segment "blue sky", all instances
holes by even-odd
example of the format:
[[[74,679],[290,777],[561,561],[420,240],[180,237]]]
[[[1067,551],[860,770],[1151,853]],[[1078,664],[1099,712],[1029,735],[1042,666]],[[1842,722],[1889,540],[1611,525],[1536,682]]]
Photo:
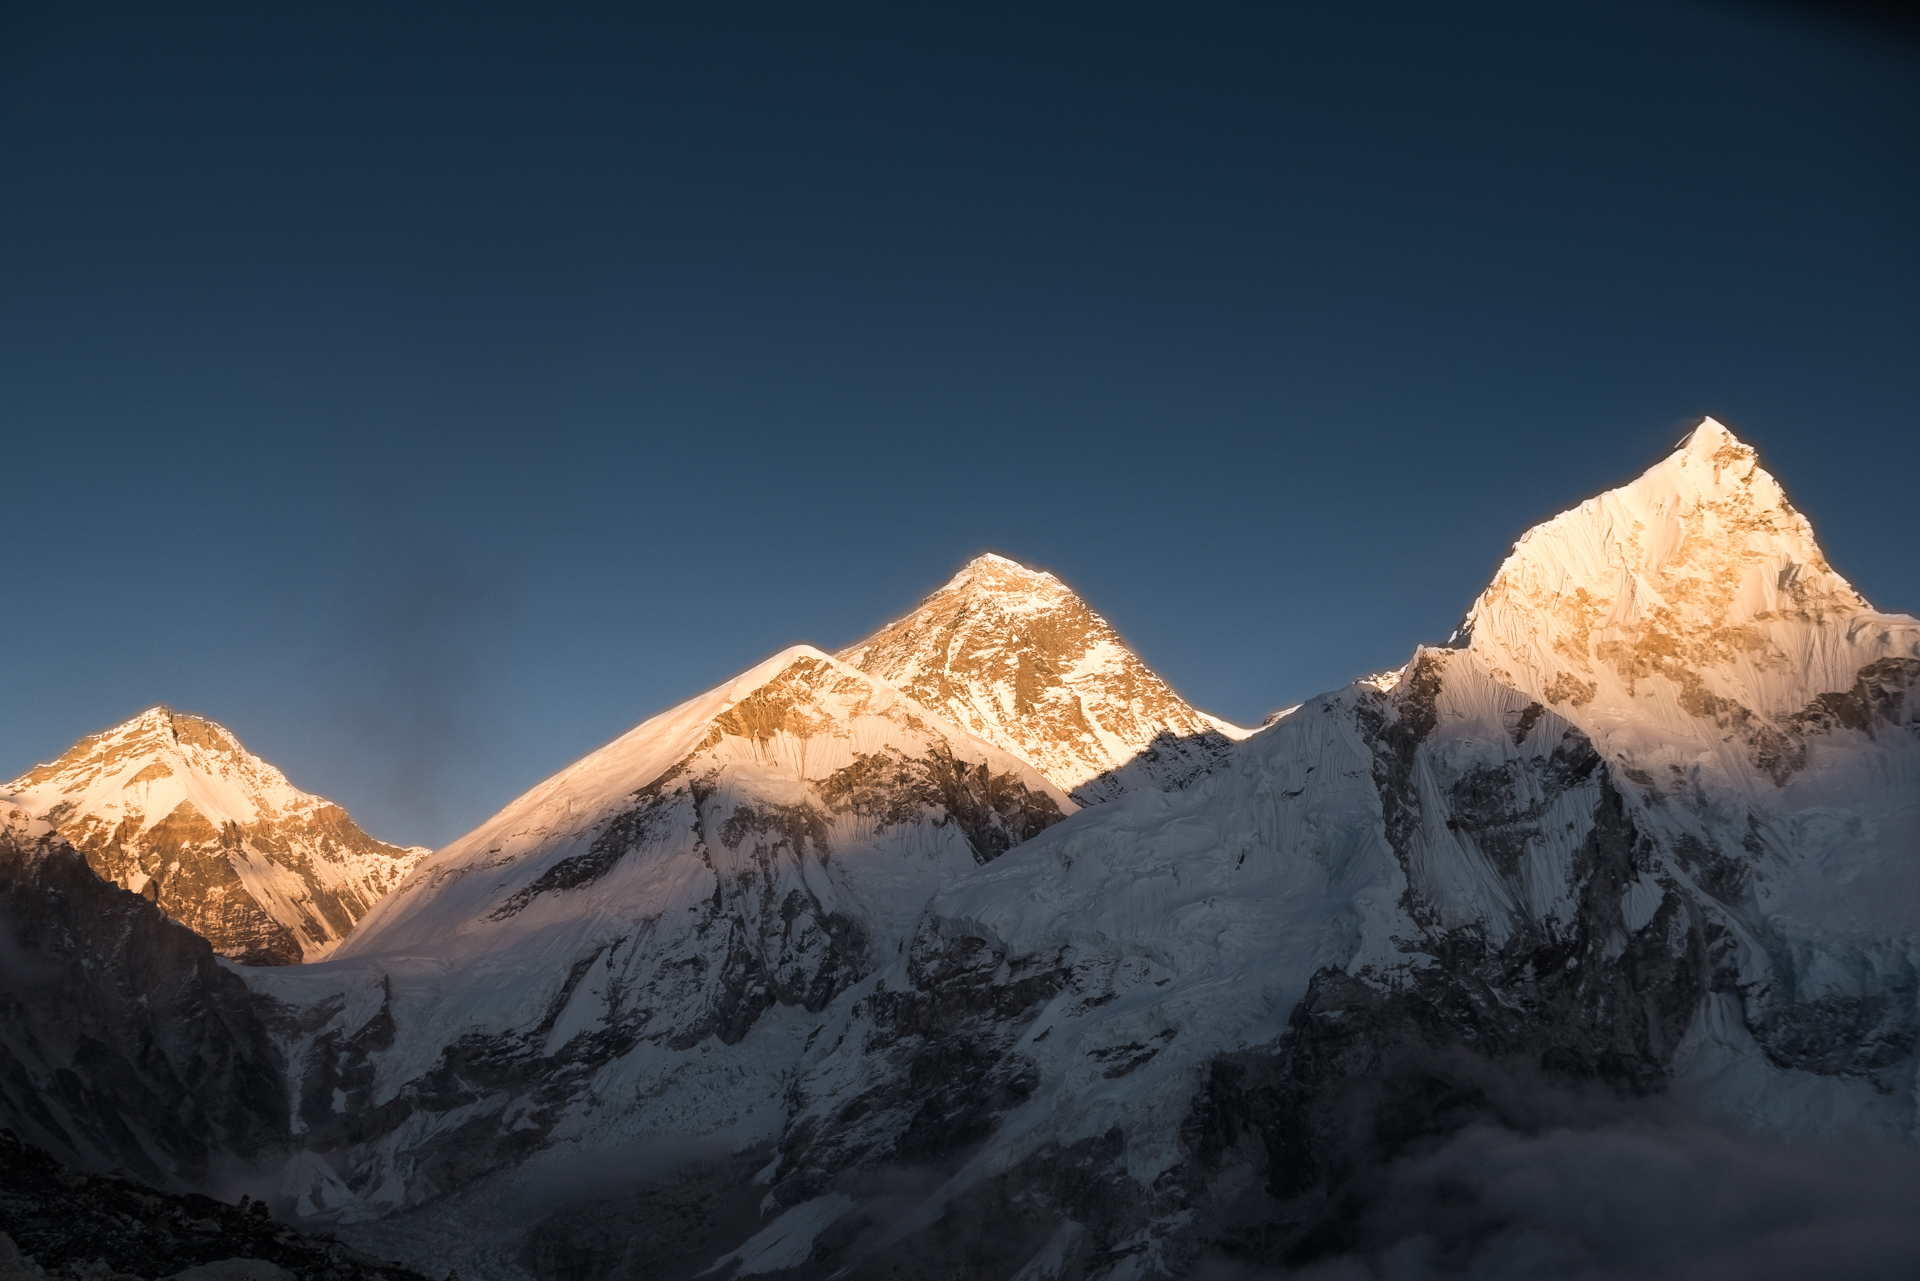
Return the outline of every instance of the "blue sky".
[[[1704,412],[1758,446],[1844,572],[1882,609],[1920,610],[1912,510],[1920,437],[1920,53],[1898,31],[1806,19],[1791,7],[1676,1],[1580,5],[688,6],[679,18],[609,6],[50,7],[0,30],[0,436],[6,479],[3,778],[157,702],[206,714],[384,838],[438,845],[614,734],[793,641],[842,646],[908,609],[972,554],[992,549],[1061,574],[1193,702],[1245,722],[1442,638],[1525,527],[1648,466]]]

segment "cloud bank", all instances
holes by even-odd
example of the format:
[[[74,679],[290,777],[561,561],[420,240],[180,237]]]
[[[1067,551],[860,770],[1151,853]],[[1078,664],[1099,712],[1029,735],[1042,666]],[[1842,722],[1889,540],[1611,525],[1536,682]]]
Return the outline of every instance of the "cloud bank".
[[[1404,1157],[1380,1171],[1357,1218],[1359,1240],[1355,1249],[1284,1275],[1310,1281],[1405,1281],[1463,1277],[1481,1281],[1796,1281],[1817,1276],[1872,1281],[1920,1277],[1920,1151],[1869,1137],[1791,1143],[1746,1139],[1661,1112],[1624,1110],[1599,1128],[1561,1127],[1528,1134],[1486,1123],[1467,1127],[1430,1152]],[[1237,1270],[1217,1266],[1200,1274],[1225,1279]]]

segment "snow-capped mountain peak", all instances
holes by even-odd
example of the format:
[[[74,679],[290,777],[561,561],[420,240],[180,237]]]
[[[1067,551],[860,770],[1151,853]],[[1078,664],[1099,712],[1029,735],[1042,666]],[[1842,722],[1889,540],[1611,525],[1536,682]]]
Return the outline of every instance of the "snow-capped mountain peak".
[[[1669,456],[1631,483],[1596,497],[1526,533],[1467,615],[1462,637],[1496,676],[1558,710],[1604,741],[1627,731],[1696,743],[1736,742],[1742,751],[1723,754],[1722,766],[1737,773],[1749,768],[1783,783],[1805,756],[1796,739],[1823,696],[1848,697],[1864,670],[1882,659],[1909,662],[1920,624],[1910,617],[1878,614],[1827,562],[1805,517],[1795,510],[1750,447],[1709,417]]]
[[[1843,1126],[1915,1135],[1920,829],[1920,623],[1874,611],[1837,574],[1751,450],[1710,421],[1649,472],[1528,532],[1471,610],[1465,639],[1291,708],[1180,788],[1134,787],[1080,811],[1029,762],[1085,769],[1124,709],[1180,704],[1058,579],[995,556],[974,560],[917,611],[840,658],[797,646],[656,717],[534,789],[416,870],[324,965],[247,972],[285,1077],[257,1073],[291,1108],[282,1194],[294,1209],[474,1275],[518,1275],[488,1260],[597,1258],[594,1275],[1142,1277],[1195,1274],[1210,1260],[1279,1271],[1347,1232],[1410,1156],[1478,1121],[1500,1122],[1557,1089],[1670,1094],[1673,1105],[1792,1135]],[[123,1104],[122,1060],[39,1054],[44,1073],[87,1073],[120,1117],[158,1111]],[[615,1192],[605,1182],[691,1141],[701,1154],[664,1181]],[[0,856],[21,847],[0,807]],[[50,896],[14,894],[31,921]]]
[[[363,924],[342,955],[425,948],[497,947],[502,923],[530,907],[568,917],[579,909],[560,891],[620,870],[610,883],[649,877],[661,864],[691,859],[725,880],[724,856],[756,822],[792,845],[787,853],[800,859],[808,848],[846,873],[863,849],[893,841],[893,829],[928,810],[936,827],[961,818],[950,834],[968,863],[991,856],[1076,806],[1023,761],[946,723],[891,686],[812,647],[784,649],[736,678],[654,717],[526,793],[472,832],[425,861]],[[631,904],[622,892],[607,900],[647,913],[649,890],[638,889]],[[785,833],[783,823],[805,811],[804,835]],[[964,818],[976,781],[981,814]]]
[[[279,964],[322,958],[427,851],[390,846],[365,835],[340,807],[297,789],[277,768],[249,753],[229,730],[209,720],[157,706],[114,728],[82,740],[65,754],[6,785],[4,797],[50,825],[84,854],[101,877],[147,897],[211,941],[218,952],[251,963]]]
[[[461,1091],[423,1097],[422,1108],[447,1122],[356,1132],[352,1192],[323,1174],[299,1193],[305,1203],[365,1214],[430,1195],[434,1180],[413,1174],[424,1167],[490,1169],[535,1143],[728,1131],[736,1142],[771,1142],[781,1124],[784,1083],[824,1006],[898,956],[932,893],[960,873],[996,859],[1077,808],[1027,763],[949,723],[889,684],[809,646],[795,646],[646,722],[516,799],[491,820],[422,863],[368,918],[325,967],[257,978],[260,988],[303,1001],[341,991],[359,1019],[330,1024],[313,1043],[300,1125],[318,1134],[390,1100],[392,1090],[470,1051],[486,1056],[488,1079],[525,1096],[503,1115],[484,1112],[459,1125]],[[372,1049],[348,1041],[369,1015],[390,1005],[399,1012],[392,1037]],[[378,1050],[379,1074],[361,1070]]]
[[[1073,593],[1062,581],[1047,571],[1031,569],[1009,558],[993,553],[983,553],[966,564],[940,589],[940,593],[963,591],[995,597],[1003,609],[1011,611],[1047,609]]]
[[[1192,708],[1125,646],[1113,628],[1057,577],[989,552],[972,560],[915,611],[841,653],[841,659],[902,688],[926,706],[1029,763],[1083,804],[1106,800],[1132,788],[1180,786],[1203,773],[1248,732]]]
[[[1081,1255],[1088,1273],[1124,1250],[1137,1275],[1180,1275],[1196,1250],[1153,1258],[1162,1239],[1224,1232],[1229,1255],[1280,1267],[1306,1205],[1337,1203],[1351,1171],[1433,1133],[1436,1095],[1470,1096],[1491,1078],[1442,1067],[1435,1051],[1521,1064],[1540,1079],[1662,1090],[1734,1122],[1796,1134],[1842,1124],[1915,1135],[1915,851],[1920,850],[1920,623],[1874,612],[1825,562],[1808,526],[1746,446],[1710,419],[1647,474],[1529,531],[1469,614],[1465,642],[1311,700],[1251,739],[1193,788],[1097,805],[942,889],[909,956],[881,981],[907,998],[844,1004],[800,1074],[777,1189],[803,1208],[823,1169],[856,1170],[919,1157],[921,1117],[982,1115],[980,1146],[940,1193],[991,1186],[994,1206],[1048,1197],[1066,1158],[1107,1169],[1138,1215]],[[1022,1275],[1068,1275],[1057,1245],[1035,1231]],[[969,1065],[928,1099],[921,1063],[956,1061]],[[956,1031],[930,1050],[929,1007]],[[1241,1187],[1261,1188],[1227,1213],[1217,1208]],[[1055,1200],[1055,1224],[1087,1201]]]

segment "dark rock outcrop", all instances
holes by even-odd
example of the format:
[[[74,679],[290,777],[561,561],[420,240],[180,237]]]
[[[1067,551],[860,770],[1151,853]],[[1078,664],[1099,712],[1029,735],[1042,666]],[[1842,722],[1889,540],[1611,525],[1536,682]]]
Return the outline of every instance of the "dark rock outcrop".
[[[0,1129],[0,1227],[28,1266],[52,1277],[114,1278],[125,1281],[171,1277],[191,1267],[237,1260],[264,1262],[291,1273],[299,1281],[427,1281],[418,1272],[365,1254],[328,1237],[305,1234],[273,1220],[265,1203],[242,1196],[237,1206],[201,1194],[170,1195],[121,1175],[88,1175],[63,1166],[44,1151]]]
[[[26,837],[18,823],[0,826],[0,1042],[0,1123],[84,1167],[123,1167],[151,1183],[202,1186],[218,1163],[259,1158],[284,1142],[289,1128],[285,1076],[270,1026],[274,1011],[217,961],[209,942],[169,918],[147,899],[102,881],[78,852],[55,836]]]

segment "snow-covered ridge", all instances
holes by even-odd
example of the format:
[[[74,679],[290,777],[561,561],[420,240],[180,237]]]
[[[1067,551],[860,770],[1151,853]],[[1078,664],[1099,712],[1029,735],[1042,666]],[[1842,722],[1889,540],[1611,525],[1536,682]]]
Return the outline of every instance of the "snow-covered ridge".
[[[326,964],[250,977],[261,992],[328,1014],[287,1053],[295,1071],[301,1134],[331,1135],[343,1116],[415,1117],[395,1130],[369,1126],[327,1161],[296,1169],[288,1192],[303,1210],[366,1218],[433,1196],[444,1168],[495,1169],[535,1140],[561,1150],[669,1136],[723,1136],[736,1145],[771,1142],[784,1122],[783,1084],[824,1007],[901,949],[935,889],[1073,813],[1075,804],[1022,760],[949,724],[888,684],[808,646],[796,646],[650,720],[520,797],[475,831],[420,864]],[[475,1054],[487,1060],[491,1093],[443,1089],[444,1072]],[[377,1015],[387,1028],[377,1046],[355,1040]]]
[[[1102,623],[1057,580],[996,556],[977,559],[915,613],[840,658],[797,646],[649,721],[530,791],[416,870],[327,962],[247,973],[253,992],[277,998],[296,1153],[282,1190],[298,1214],[333,1216],[347,1233],[413,1225],[437,1268],[493,1206],[508,1219],[572,1169],[608,1170],[657,1142],[696,1139],[722,1158],[673,1182],[674,1209],[721,1224],[660,1275],[683,1278],[801,1266],[799,1275],[1190,1276],[1205,1250],[1269,1271],[1352,1204],[1342,1180],[1469,1121],[1489,1079],[1659,1094],[1754,1129],[1804,1134],[1853,1125],[1912,1141],[1920,1126],[1920,644],[1913,619],[1876,612],[1840,579],[1752,451],[1710,420],[1645,476],[1529,531],[1474,606],[1457,642],[1289,709],[1166,789],[1109,771],[1103,803],[1080,809],[1033,762],[1087,770],[1143,727],[1181,725]],[[593,1189],[582,1217],[634,1215],[635,1240],[663,1240],[660,1202]]]
[[[912,613],[841,653],[842,660],[895,684],[938,713],[1028,762],[1083,804],[1105,800],[1133,788],[1183,786],[1223,757],[1229,745],[1251,733],[1192,708],[1128,649],[1111,626],[1056,577],[992,553],[976,557]]]
[[[1864,669],[1884,659],[1899,663],[1920,655],[1920,619],[1877,613],[1827,562],[1805,517],[1794,509],[1750,448],[1709,417],[1671,455],[1630,484],[1601,495],[1527,532],[1470,610],[1462,629],[1469,647],[1497,677],[1560,711],[1600,741],[1662,768],[1704,765],[1731,780],[1769,780],[1780,786],[1806,763],[1806,729],[1820,718],[1822,696],[1849,696]]]
[[[4,797],[45,822],[83,853],[101,877],[145,896],[213,942],[218,952],[251,963],[281,964],[324,957],[427,850],[392,846],[367,837],[338,806],[297,789],[273,766],[249,753],[228,730],[210,721],[156,707],[119,726],[82,740],[64,755],[5,785]]]
[[[1124,1255],[1129,1275],[1180,1274],[1185,1234],[1224,1233],[1235,1255],[1276,1266],[1304,1207],[1267,1196],[1332,1194],[1397,1107],[1423,1135],[1434,1117],[1419,1093],[1450,1071],[1431,1055],[1474,1053],[1589,1087],[1595,1079],[1657,1091],[1756,1131],[1805,1135],[1854,1126],[1909,1140],[1920,1134],[1920,806],[1920,635],[1910,617],[1877,613],[1838,576],[1751,450],[1710,419],[1648,474],[1530,531],[1468,616],[1468,636],[1293,710],[1185,791],[1131,794],[1089,809],[941,890],[909,955],[876,978],[873,997],[836,1006],[793,1091],[798,1107],[776,1184],[798,1208],[836,1172],[916,1159],[915,1133],[926,1110],[976,1119],[977,1146],[921,1212],[928,1227],[976,1188],[995,1187],[996,1204],[1049,1196],[1065,1155],[1107,1168],[1105,1195],[1135,1210],[1079,1255],[1083,1267]],[[922,1061],[964,1047],[992,1064],[943,1083],[932,1101],[900,1084]],[[925,1008],[957,1030],[930,1050]],[[1037,1267],[1050,1248],[1036,1231],[1026,1244]],[[1395,1078],[1423,1083],[1399,1098]]]
[[[1007,779],[1061,816],[1078,807],[1018,757],[953,727],[890,685],[803,644],[781,651],[734,679],[658,715],[518,797],[487,822],[424,861],[364,921],[341,955],[452,946],[455,935],[492,938],[499,923],[488,915],[555,866],[589,851],[614,823],[657,794],[691,795],[703,773],[736,803],[813,807],[826,816],[845,809],[845,822],[830,818],[824,849],[859,849],[876,835],[873,822],[842,804],[848,771],[892,753],[918,759],[933,751],[972,763],[987,779]],[[653,905],[640,899],[622,904],[622,911],[649,912]],[[708,797],[694,806],[703,815],[724,802]],[[688,833],[705,832],[706,818],[691,818]],[[701,858],[712,859],[703,835]]]

